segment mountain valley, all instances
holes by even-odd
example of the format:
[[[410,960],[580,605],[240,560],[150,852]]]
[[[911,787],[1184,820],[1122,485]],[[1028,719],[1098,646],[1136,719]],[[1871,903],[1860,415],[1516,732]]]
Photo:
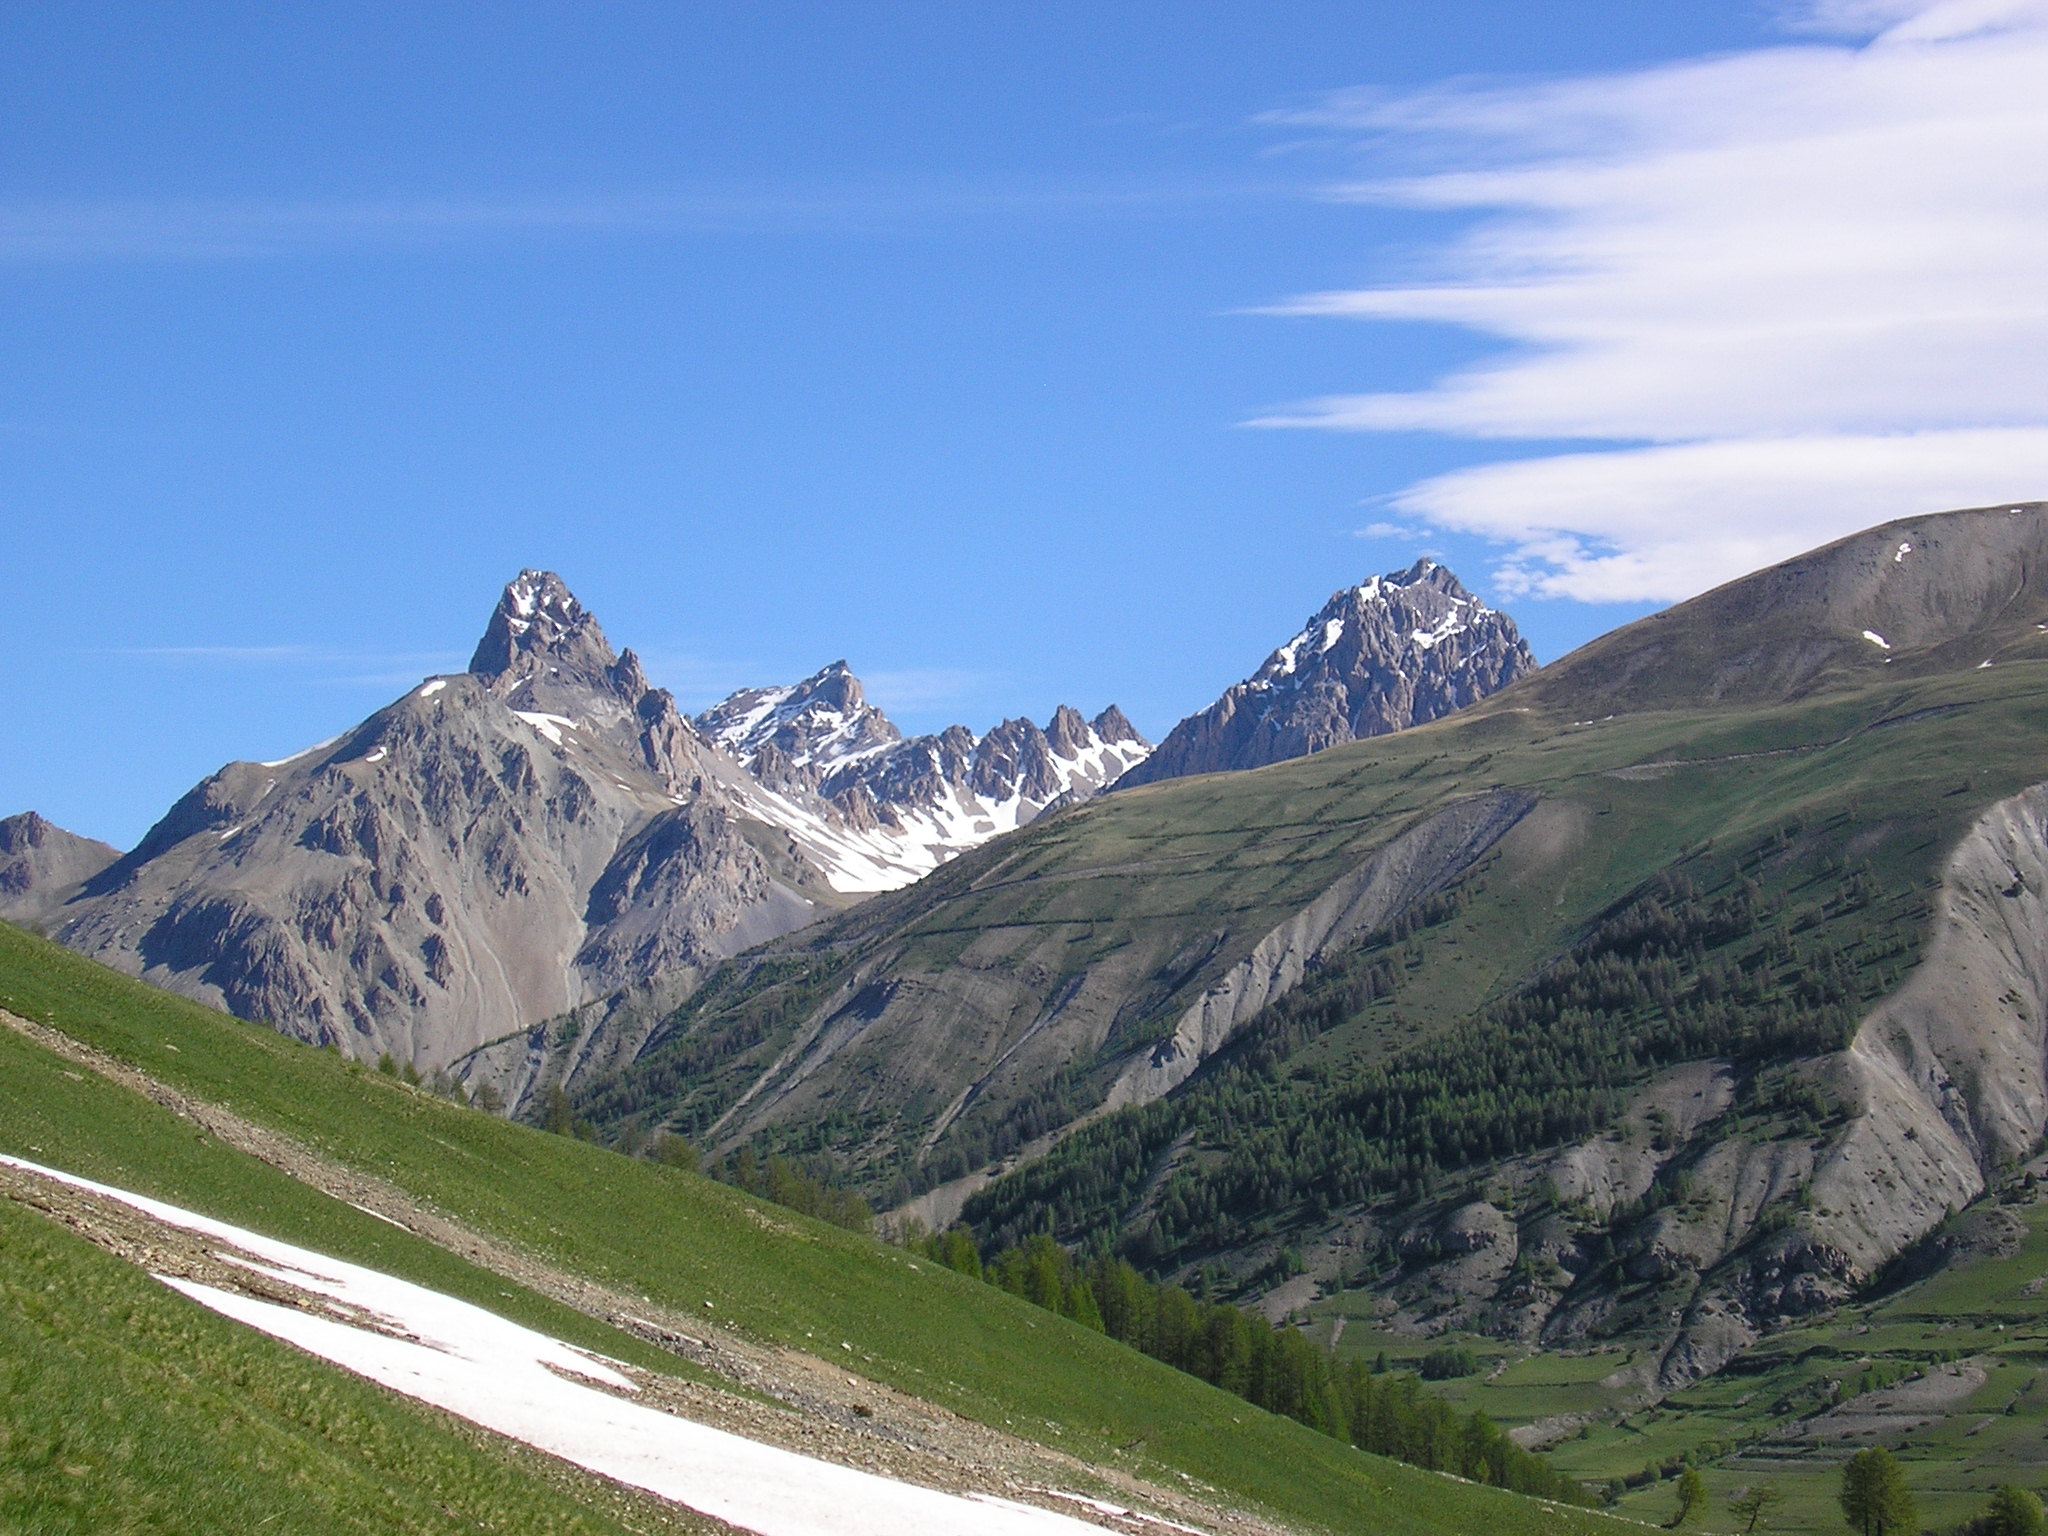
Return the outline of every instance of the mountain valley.
[[[2048,601],[2028,579],[2048,551],[2048,514],[2036,504],[1917,519],[1870,531],[1621,630],[1452,718],[1250,772],[1122,789],[724,968],[655,1030],[637,1061],[576,1097],[600,1135],[630,1124],[672,1126],[720,1154],[783,1155],[853,1185],[915,1224],[967,1223],[991,1251],[1046,1230],[1083,1253],[1107,1248],[1201,1291],[1260,1300],[1270,1315],[1354,1319],[1342,1336],[1408,1352],[1466,1338],[1524,1357],[1620,1352],[1589,1428],[1652,1410],[1863,1297],[1898,1261],[2020,1175],[2048,1127],[2047,801],[2040,770]]]
[[[482,1126],[511,1154],[716,1187],[651,1162],[693,1160],[746,1189],[803,1188],[870,1202],[924,1267],[1125,1262],[1172,1294],[1250,1307],[1342,1368],[1416,1370],[1636,1518],[1663,1519],[1679,1472],[1702,1467],[1718,1498],[1768,1479],[1788,1494],[1784,1529],[1818,1529],[1847,1448],[1897,1447],[1931,1512],[1960,1521],[2038,1438],[2048,1177],[2048,590],[2048,504],[1910,518],[1840,541],[1623,628],[1539,670],[1513,627],[1430,561],[1340,592],[1258,671],[1151,747],[1116,709],[905,738],[842,663],[684,715],[552,575],[527,571],[506,590],[467,673],[430,679],[347,735],[279,764],[233,764],[192,791],[127,855],[22,815],[0,825],[0,915],[129,975],[563,1133],[552,1137],[357,1072],[367,1087]],[[0,1003],[61,1031],[97,985],[136,1009],[147,990],[23,949]],[[1067,1281],[1037,1300],[1087,1332]],[[250,1080],[208,1089],[246,1115]]]

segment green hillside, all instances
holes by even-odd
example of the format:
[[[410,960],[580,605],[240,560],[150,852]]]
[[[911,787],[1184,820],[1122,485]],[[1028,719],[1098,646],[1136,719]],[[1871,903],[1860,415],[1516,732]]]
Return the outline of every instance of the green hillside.
[[[1406,954],[1398,1023],[1342,1033],[1316,1059],[1373,1065],[1507,996],[1586,943],[1615,905],[1644,895],[1661,876],[1719,897],[1781,868],[1784,848],[1824,861],[1769,894],[1775,904],[1836,901],[1832,882],[1860,880],[1889,912],[1822,912],[1852,991],[1911,962],[1912,900],[1954,839],[1986,806],[2040,778],[2028,749],[2048,642],[2048,593],[2026,575],[2048,552],[2048,508],[2033,504],[1914,518],[1855,535],[1618,630],[1449,720],[1261,769],[1120,790],[961,857],[920,882],[731,962],[657,1028],[636,1061],[607,1079],[581,1084],[577,1110],[611,1137],[666,1127],[725,1151],[741,1143],[802,1158],[888,1207],[970,1173],[992,1170],[1094,1111],[1274,934],[1379,851],[1446,825],[1475,795],[1534,794],[1544,813],[1481,875],[1449,855],[1422,898],[1459,883],[1466,943]],[[1785,927],[1803,935],[1813,924],[1798,910]],[[1753,1005],[1791,1004],[1766,988]]]
[[[1250,1406],[1007,1295],[867,1239],[778,1211],[709,1181],[498,1121],[113,974],[12,928],[0,928],[0,1005],[134,1066],[180,1091],[287,1134],[331,1161],[390,1182],[433,1209],[548,1262],[679,1309],[708,1310],[745,1337],[807,1351],[842,1341],[864,1376],[1087,1460],[1156,1478],[1191,1478],[1301,1529],[1414,1531],[1595,1529],[1601,1519],[1449,1481],[1366,1455]],[[142,1097],[0,1029],[0,1066],[10,1090],[0,1108],[0,1150],[134,1189],[459,1294],[582,1345],[648,1367],[684,1371],[681,1362],[289,1179]],[[37,1529],[103,1529],[56,1498],[51,1446],[135,1441],[107,1394],[82,1385],[70,1398],[8,1393],[0,1486],[28,1501]],[[26,1283],[9,1288],[7,1328],[40,1334],[48,1348],[73,1347],[90,1372],[137,1372],[147,1355],[123,1358],[93,1320],[128,1296],[105,1262],[65,1240],[37,1238],[39,1262],[80,1276],[66,1311]],[[236,1364],[215,1320],[168,1293],[152,1294],[150,1348],[192,1381],[133,1409],[174,1421],[240,1372],[273,1370],[276,1349],[250,1344],[271,1366]],[[206,1421],[224,1430],[194,1467],[261,1466],[267,1435],[316,1447],[336,1471],[298,1529],[354,1529],[343,1471],[359,1461],[358,1444],[314,1419],[279,1428],[253,1414]],[[457,1474],[430,1470],[454,1432],[437,1420],[442,1438],[418,1454],[420,1488]],[[334,1372],[294,1363],[323,1392],[341,1390]],[[497,1478],[531,1476],[510,1456]]]
[[[966,1217],[1004,1243],[1048,1223],[1066,1240],[1131,1239],[1154,1268],[1195,1264],[1365,1200],[1413,1203],[1454,1173],[1596,1134],[1614,1123],[1631,1088],[1678,1062],[1729,1059],[1745,1070],[1737,1112],[1763,1127],[1805,1116],[1779,1066],[1841,1049],[1861,1014],[1912,970],[1927,926],[1928,884],[1948,849],[1985,806],[2038,780],[2037,736],[2048,724],[2048,664],[2028,663],[1769,710],[1671,714],[1560,729],[1513,717],[1474,717],[1253,774],[1268,795],[1315,772],[1368,804],[1421,784],[1444,800],[1501,787],[1536,791],[1558,833],[1504,846],[1439,897],[1322,965],[1308,982],[1256,1019],[1179,1095],[1099,1120],[971,1202]]]
[[[1368,853],[1448,806],[1489,790],[1528,789],[1546,802],[1545,833],[1506,846],[1459,890],[1457,918],[1420,937],[1377,935],[1359,951],[1365,966],[1400,952],[1400,984],[1299,1063],[1365,1068],[1410,1050],[1511,993],[1581,940],[1602,916],[1667,872],[1712,893],[1761,876],[1788,929],[1821,912],[1827,931],[1802,940],[1846,952],[1860,995],[1911,967],[1924,884],[1953,840],[1990,803],[2036,781],[2048,664],[2031,660],[1768,708],[1674,711],[1584,723],[1510,712],[1476,713],[1251,773],[1160,784],[1109,796],[952,863],[907,893],[881,900],[720,972],[630,1069],[579,1099],[579,1109],[610,1135],[633,1123],[702,1135],[852,980],[902,996],[969,969],[987,1012],[966,996],[928,1010],[931,1051],[905,1059],[906,1039],[873,1026],[833,1057],[835,1098],[806,1100],[754,1134],[757,1149],[813,1158],[885,1205],[1011,1152],[1094,1105],[1114,1067],[1170,1029],[1173,1018],[1261,938]],[[1025,1006],[1135,955],[1163,962],[1192,947],[1201,951],[1178,971],[1163,963],[1123,983],[1116,1021],[1103,1038],[1028,1081],[1000,1075],[937,1137],[928,1134],[957,1075],[978,1069],[948,1060],[995,1029],[1022,1030]],[[1877,895],[1854,912],[1822,911],[1858,873]]]

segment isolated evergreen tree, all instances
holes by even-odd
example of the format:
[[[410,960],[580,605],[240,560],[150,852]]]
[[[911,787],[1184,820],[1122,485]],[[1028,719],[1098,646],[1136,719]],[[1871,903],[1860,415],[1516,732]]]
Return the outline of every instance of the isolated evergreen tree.
[[[1687,1467],[1677,1482],[1678,1507],[1667,1528],[1676,1529],[1685,1525],[1704,1511],[1708,1497],[1705,1481],[1696,1467]]]
[[[1730,1511],[1744,1522],[1744,1536],[1750,1536],[1764,1520],[1765,1516],[1782,1500],[1782,1494],[1775,1486],[1765,1483],[1757,1483],[1743,1490],[1729,1501]]]
[[[2039,1499],[2027,1490],[2008,1484],[1996,1490],[1979,1520],[1973,1523],[1973,1530],[1983,1536],[2042,1536],[2048,1529],[2048,1518]]]
[[[1844,1515],[1851,1527],[1863,1536],[1916,1536],[1919,1529],[1917,1508],[1901,1467],[1888,1451],[1880,1447],[1859,1452],[1844,1466],[1838,1498]]]
[[[559,1086],[549,1090],[543,1128],[553,1134],[568,1136],[573,1133],[573,1117],[566,1094]]]

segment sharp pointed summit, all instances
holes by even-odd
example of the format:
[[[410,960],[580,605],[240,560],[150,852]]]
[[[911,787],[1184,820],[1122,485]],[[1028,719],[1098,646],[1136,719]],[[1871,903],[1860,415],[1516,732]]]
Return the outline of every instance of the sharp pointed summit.
[[[564,692],[588,688],[612,694],[631,704],[646,690],[646,680],[632,651],[616,655],[595,616],[578,601],[561,577],[551,571],[525,570],[506,586],[466,670],[515,707],[544,708],[548,699],[559,701]]]
[[[1534,670],[1536,661],[1510,618],[1481,604],[1442,564],[1424,558],[1408,568],[1339,591],[1250,677],[1231,688],[1211,707],[1180,722],[1151,755],[1118,782],[1125,786],[1202,773],[1254,768],[1434,720],[1477,702]]]
[[[650,687],[631,651],[616,656],[594,617],[554,573],[525,571],[505,589],[467,673],[431,678],[336,739],[277,762],[232,762],[186,794],[134,849],[37,917],[57,939],[113,966],[299,1036],[433,1068],[587,1000],[665,974],[687,976],[740,949],[808,922],[832,893],[812,868],[779,853],[734,801],[747,773],[699,736],[665,691]]]

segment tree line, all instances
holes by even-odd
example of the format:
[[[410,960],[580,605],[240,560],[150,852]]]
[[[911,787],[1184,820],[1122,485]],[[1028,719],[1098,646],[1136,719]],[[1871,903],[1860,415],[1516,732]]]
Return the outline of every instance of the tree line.
[[[1654,1072],[1685,1061],[1719,1058],[1756,1066],[1839,1050],[1865,1008],[1891,984],[1924,906],[1917,892],[1880,900],[1867,870],[1813,883],[1795,905],[1750,871],[1748,858],[1723,863],[1710,887],[1683,871],[1667,871],[1609,910],[1566,952],[1503,999],[1380,1062],[1292,1064],[1300,1046],[1372,1009],[1394,1007],[1401,977],[1426,961],[1425,931],[1457,914],[1465,897],[1456,890],[1320,968],[1302,987],[1265,1010],[1178,1095],[1106,1118],[976,1196],[965,1215],[997,1243],[1016,1244],[1037,1229],[1083,1243],[1120,1236],[1125,1254],[1153,1274],[1244,1244],[1290,1221],[1319,1220],[1333,1209],[1390,1197],[1403,1206],[1429,1197],[1448,1173],[1593,1136],[1614,1123],[1636,1087]]]
[[[1598,1502],[1583,1487],[1513,1441],[1481,1412],[1465,1413],[1424,1391],[1417,1374],[1370,1369],[1356,1359],[1340,1366],[1295,1327],[1274,1325],[1236,1305],[1201,1302],[1181,1287],[1148,1280],[1126,1261],[1102,1253],[1083,1263],[1042,1233],[984,1260],[971,1232],[957,1226],[942,1234],[914,1234],[908,1245],[931,1259],[1118,1340],[1252,1403],[1367,1451],[1516,1492],[1582,1505]]]

